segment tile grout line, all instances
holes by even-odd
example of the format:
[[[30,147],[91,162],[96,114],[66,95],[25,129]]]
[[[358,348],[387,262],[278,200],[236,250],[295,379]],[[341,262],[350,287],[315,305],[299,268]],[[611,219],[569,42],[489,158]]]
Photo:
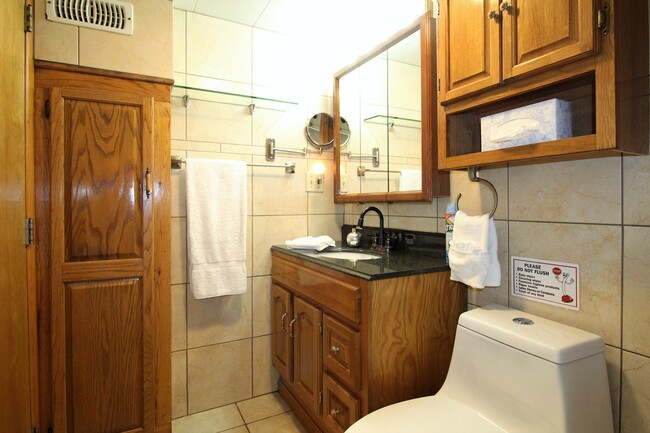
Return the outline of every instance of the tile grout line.
[[[619,330],[620,340],[618,380],[619,384],[618,409],[618,431],[621,431],[623,403],[623,378],[624,330],[624,284],[625,280],[624,276],[625,266],[625,236],[624,213],[624,207],[625,203],[624,194],[624,182],[625,178],[623,156],[620,156],[620,170],[621,174],[620,191],[620,216],[621,238],[621,249],[620,253],[621,261],[620,290],[620,326]]]

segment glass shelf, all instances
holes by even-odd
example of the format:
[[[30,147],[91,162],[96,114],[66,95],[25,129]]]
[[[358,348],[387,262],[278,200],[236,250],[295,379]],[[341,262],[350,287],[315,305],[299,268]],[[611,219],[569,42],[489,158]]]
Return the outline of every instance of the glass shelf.
[[[375,115],[365,119],[364,118],[364,122],[376,124],[407,127],[408,128],[421,129],[421,120],[399,117],[395,116]]]
[[[255,108],[260,108],[278,111],[286,111],[292,106],[298,105],[298,102],[289,101],[252,95],[241,94],[229,92],[194,87],[179,85],[174,85],[173,88],[181,90],[182,92],[172,92],[172,97],[183,98],[186,107],[190,100],[196,100],[206,102],[214,102],[249,107],[252,113]]]

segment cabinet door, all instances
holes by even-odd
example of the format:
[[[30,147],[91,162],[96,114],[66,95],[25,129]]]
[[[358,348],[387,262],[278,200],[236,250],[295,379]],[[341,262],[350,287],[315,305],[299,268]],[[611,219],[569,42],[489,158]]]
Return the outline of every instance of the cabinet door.
[[[440,100],[444,101],[449,100],[496,85],[500,82],[500,24],[498,19],[498,0],[446,0],[440,2],[440,16],[438,21]],[[493,19],[488,18],[492,11],[497,16]]]
[[[50,135],[51,289],[52,375],[54,431],[72,433],[154,432],[155,419],[155,389],[153,281],[153,238],[152,215],[153,196],[148,192],[145,172],[150,168],[153,155],[153,98],[127,95],[116,92],[52,88],[50,95],[51,112],[49,130]]]
[[[360,354],[361,349],[360,338],[360,333],[354,330],[335,319],[325,314],[323,317],[323,362],[324,370],[328,370],[334,374],[347,385],[353,389],[360,390],[360,369],[361,365]]]
[[[590,55],[598,49],[595,39],[595,8],[593,0],[554,0],[536,1],[508,0],[502,2],[503,40],[503,79],[517,76],[538,70],[582,56]]]
[[[293,352],[292,339],[290,336],[290,326],[293,316],[291,301],[291,293],[274,283],[272,286],[272,363],[283,378],[289,382],[293,381]]]
[[[320,414],[320,405],[322,381],[322,368],[320,335],[321,323],[321,310],[296,297],[293,304],[294,310],[295,323],[292,329],[294,340],[294,390],[304,405],[310,409],[315,414]]]

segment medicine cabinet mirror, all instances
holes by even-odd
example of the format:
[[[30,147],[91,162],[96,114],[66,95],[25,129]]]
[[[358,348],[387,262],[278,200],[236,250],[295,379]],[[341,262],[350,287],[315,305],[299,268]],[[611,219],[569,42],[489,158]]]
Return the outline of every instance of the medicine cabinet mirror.
[[[437,153],[434,148],[437,141],[436,126],[436,106],[435,21],[429,11],[408,28],[398,33],[353,64],[342,69],[334,76],[334,130],[335,184],[335,202],[384,202],[431,201],[432,197],[449,193],[449,174],[437,171]],[[352,132],[347,148],[343,149],[342,119],[346,119]]]

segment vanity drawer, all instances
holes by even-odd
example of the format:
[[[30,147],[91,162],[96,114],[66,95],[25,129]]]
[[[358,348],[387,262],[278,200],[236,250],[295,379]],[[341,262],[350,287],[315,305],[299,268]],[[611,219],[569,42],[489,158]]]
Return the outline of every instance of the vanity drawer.
[[[349,392],[325,372],[323,378],[323,421],[328,431],[333,432],[344,432],[355,422],[360,418],[360,402],[358,398]]]
[[[360,390],[360,333],[352,329],[333,318],[327,315],[323,315],[323,363],[324,369],[330,372],[339,378],[343,383],[356,390]]]

